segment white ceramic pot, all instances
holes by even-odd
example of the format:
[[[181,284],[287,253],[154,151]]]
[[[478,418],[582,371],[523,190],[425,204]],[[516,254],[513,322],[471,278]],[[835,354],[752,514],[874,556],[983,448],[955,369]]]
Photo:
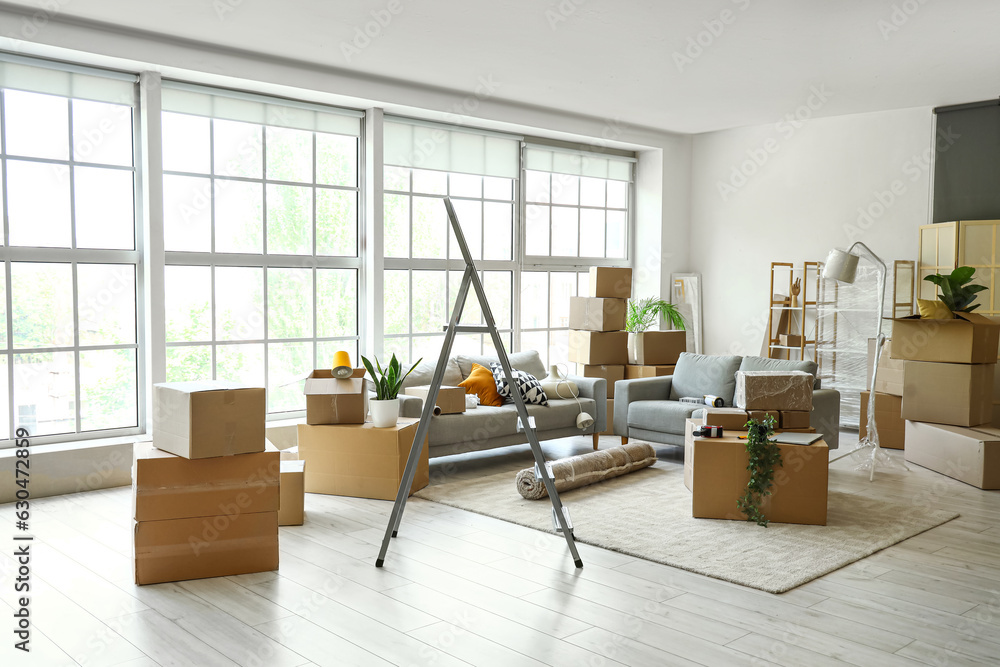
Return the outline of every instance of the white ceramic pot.
[[[387,428],[396,426],[399,413],[399,399],[398,398],[387,400],[380,400],[374,399],[370,400],[370,410],[372,421],[374,426],[380,428]]]

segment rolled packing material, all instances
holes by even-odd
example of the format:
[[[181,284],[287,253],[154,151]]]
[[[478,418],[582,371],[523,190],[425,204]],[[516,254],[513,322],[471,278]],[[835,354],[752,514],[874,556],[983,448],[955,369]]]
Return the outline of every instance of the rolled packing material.
[[[630,443],[622,446],[593,452],[552,462],[548,464],[557,491],[562,492],[627,474],[649,466],[657,461],[655,451],[648,443]],[[518,473],[515,481],[518,492],[526,499],[535,500],[544,498],[548,495],[542,479],[536,477],[535,468],[527,468]]]

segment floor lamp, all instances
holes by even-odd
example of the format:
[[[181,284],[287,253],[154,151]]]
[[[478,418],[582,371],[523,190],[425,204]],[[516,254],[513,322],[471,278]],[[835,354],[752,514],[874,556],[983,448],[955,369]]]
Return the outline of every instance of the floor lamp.
[[[873,480],[875,470],[878,466],[908,470],[906,466],[892,458],[880,447],[875,416],[875,384],[885,336],[882,331],[882,312],[884,301],[887,270],[885,263],[863,243],[859,241],[853,244],[849,250],[832,249],[827,258],[823,271],[823,278],[853,285],[856,277],[859,260],[863,255],[874,264],[877,270],[877,287],[878,293],[876,343],[867,411],[867,424],[866,435],[849,454],[858,464],[855,469],[869,472],[869,481]]]

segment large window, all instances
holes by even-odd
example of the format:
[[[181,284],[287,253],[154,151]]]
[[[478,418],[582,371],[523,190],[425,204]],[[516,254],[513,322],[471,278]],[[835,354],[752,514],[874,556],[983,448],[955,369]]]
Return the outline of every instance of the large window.
[[[520,285],[521,349],[537,349],[549,363],[566,362],[568,355],[568,325],[570,296],[587,296],[587,272],[592,265],[628,266],[628,254],[632,167],[632,159],[580,151],[568,151],[539,146],[530,146],[524,149],[524,259]]]
[[[248,95],[233,96],[165,83],[163,94],[163,166],[167,366],[167,380],[224,379],[267,386],[269,413],[304,410],[301,379],[313,368],[328,366],[335,350],[344,349],[358,359],[360,274],[359,243],[359,115],[346,115],[310,105],[294,105]]]
[[[517,138],[485,135],[400,122],[387,122],[384,179],[384,237],[385,271],[383,311],[385,355],[395,354],[404,360],[437,359],[443,340],[443,328],[452,312],[465,265],[447,217],[443,196],[450,196],[483,284],[499,332],[509,350],[514,329],[514,283],[516,271],[515,223],[518,158]],[[494,349],[491,338],[483,334],[458,334],[453,353],[482,354]],[[484,324],[477,299],[470,290],[461,322],[465,324]]]
[[[135,433],[140,425],[139,405],[141,356],[137,336],[137,246],[135,216],[133,141],[134,77],[54,71],[17,63],[0,62],[0,193],[3,209],[2,275],[0,279],[0,392],[4,407],[0,412],[0,439],[9,442],[17,428],[26,428],[33,437],[88,433]]]

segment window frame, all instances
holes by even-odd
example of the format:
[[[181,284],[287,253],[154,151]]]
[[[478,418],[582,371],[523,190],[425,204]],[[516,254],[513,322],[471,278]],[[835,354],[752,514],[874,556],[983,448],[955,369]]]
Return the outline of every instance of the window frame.
[[[147,350],[143,320],[147,307],[145,295],[143,224],[144,194],[141,182],[141,132],[138,75],[20,57],[10,57],[9,62],[66,73],[79,73],[91,76],[132,82],[128,98],[106,103],[128,106],[131,111],[131,165],[108,164],[77,159],[74,149],[74,100],[86,101],[91,98],[10,87],[1,89],[31,92],[64,98],[67,104],[68,152],[66,159],[44,158],[8,154],[5,140],[0,147],[3,183],[0,216],[2,220],[3,245],[0,249],[0,260],[3,264],[3,279],[7,287],[5,297],[7,346],[0,353],[7,360],[7,378],[8,404],[5,408],[9,426],[7,435],[0,433],[0,450],[15,448],[17,443],[16,430],[21,427],[16,412],[14,358],[18,355],[40,353],[73,353],[74,382],[73,431],[43,435],[30,433],[32,445],[39,445],[139,435],[147,431]],[[40,164],[65,165],[68,170],[70,217],[70,247],[11,246],[8,210],[8,165],[10,160]],[[64,264],[69,266],[72,278],[73,344],[48,347],[20,348],[15,346],[13,335],[13,298],[12,267],[13,263]],[[76,171],[78,167],[126,172],[132,175],[133,214],[132,249],[77,248]],[[80,342],[80,321],[81,311],[78,271],[80,265],[113,265],[130,266],[134,272],[134,310],[135,343],[84,345]],[[81,354],[86,351],[119,350],[134,350],[135,376],[136,425],[83,430],[83,389],[81,379]],[[6,136],[6,94],[0,104],[0,136]]]

